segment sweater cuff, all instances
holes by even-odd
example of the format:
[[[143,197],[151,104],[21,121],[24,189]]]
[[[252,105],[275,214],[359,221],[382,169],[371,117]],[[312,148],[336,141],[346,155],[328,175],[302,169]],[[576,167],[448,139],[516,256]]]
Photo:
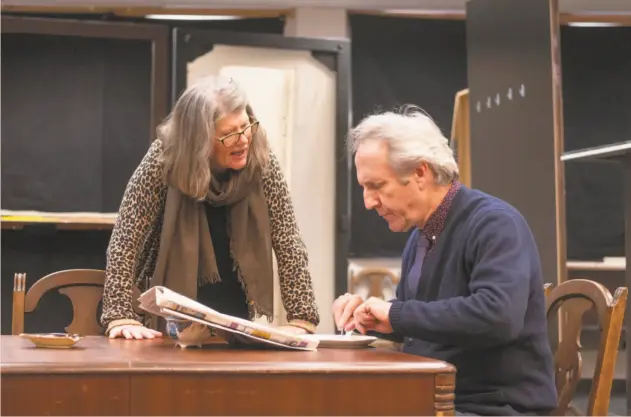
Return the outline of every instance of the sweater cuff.
[[[394,300],[390,302],[392,303],[391,307],[389,311],[389,321],[394,333],[403,334],[401,326],[402,310],[404,303],[403,301]]]
[[[131,319],[119,319],[115,320],[112,320],[109,324],[105,332],[105,336],[108,336],[110,331],[114,328],[118,326],[127,325],[136,325],[143,326],[141,325],[143,324],[138,321]]]
[[[307,331],[308,333],[313,334],[315,333],[316,327],[315,325],[307,321],[295,319],[288,322],[288,325],[296,327],[301,328]]]

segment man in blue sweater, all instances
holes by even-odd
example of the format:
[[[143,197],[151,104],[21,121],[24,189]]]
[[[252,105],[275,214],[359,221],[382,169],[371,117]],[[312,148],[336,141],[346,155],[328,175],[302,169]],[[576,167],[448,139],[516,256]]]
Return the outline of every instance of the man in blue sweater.
[[[537,247],[527,223],[520,213],[506,202],[479,191],[470,189],[458,182],[458,167],[447,141],[431,118],[416,109],[405,108],[400,114],[391,112],[369,116],[350,132],[349,145],[355,154],[358,182],[362,186],[366,209],[377,211],[394,233],[412,231],[403,254],[401,277],[394,300],[389,301],[373,298],[363,301],[359,296],[346,294],[336,300],[333,309],[338,329],[378,332],[384,337],[404,343],[403,352],[439,359],[457,367],[455,407],[458,414],[489,415],[546,415],[556,407],[557,397],[553,373],[553,358],[548,340],[542,275]]]

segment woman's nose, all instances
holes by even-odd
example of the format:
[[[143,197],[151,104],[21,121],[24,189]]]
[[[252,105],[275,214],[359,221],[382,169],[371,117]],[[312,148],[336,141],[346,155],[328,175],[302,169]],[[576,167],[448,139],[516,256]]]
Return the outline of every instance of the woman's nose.
[[[247,144],[249,142],[249,138],[243,133],[242,132],[239,136],[237,143],[238,144],[242,144],[240,143],[245,142]]]

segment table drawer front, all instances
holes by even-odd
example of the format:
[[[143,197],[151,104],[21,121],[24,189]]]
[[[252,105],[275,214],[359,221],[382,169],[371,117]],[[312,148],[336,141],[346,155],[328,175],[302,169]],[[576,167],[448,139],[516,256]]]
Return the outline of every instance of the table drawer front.
[[[130,379],[128,375],[103,374],[99,375],[83,374],[54,374],[50,375],[28,374],[19,375],[2,375],[1,382],[1,411],[3,415],[129,415],[129,409]]]

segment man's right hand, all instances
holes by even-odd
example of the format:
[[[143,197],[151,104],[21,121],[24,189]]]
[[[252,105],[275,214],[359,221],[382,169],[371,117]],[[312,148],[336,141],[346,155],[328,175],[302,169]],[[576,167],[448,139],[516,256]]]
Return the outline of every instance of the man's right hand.
[[[127,324],[114,327],[110,330],[109,334],[109,338],[123,337],[127,339],[153,339],[157,337],[162,337],[162,333],[146,327],[139,325],[133,325]]]
[[[338,330],[351,330],[354,328],[353,321],[353,314],[356,308],[362,304],[363,300],[361,296],[347,293],[335,299],[333,306],[333,313],[335,322]]]

